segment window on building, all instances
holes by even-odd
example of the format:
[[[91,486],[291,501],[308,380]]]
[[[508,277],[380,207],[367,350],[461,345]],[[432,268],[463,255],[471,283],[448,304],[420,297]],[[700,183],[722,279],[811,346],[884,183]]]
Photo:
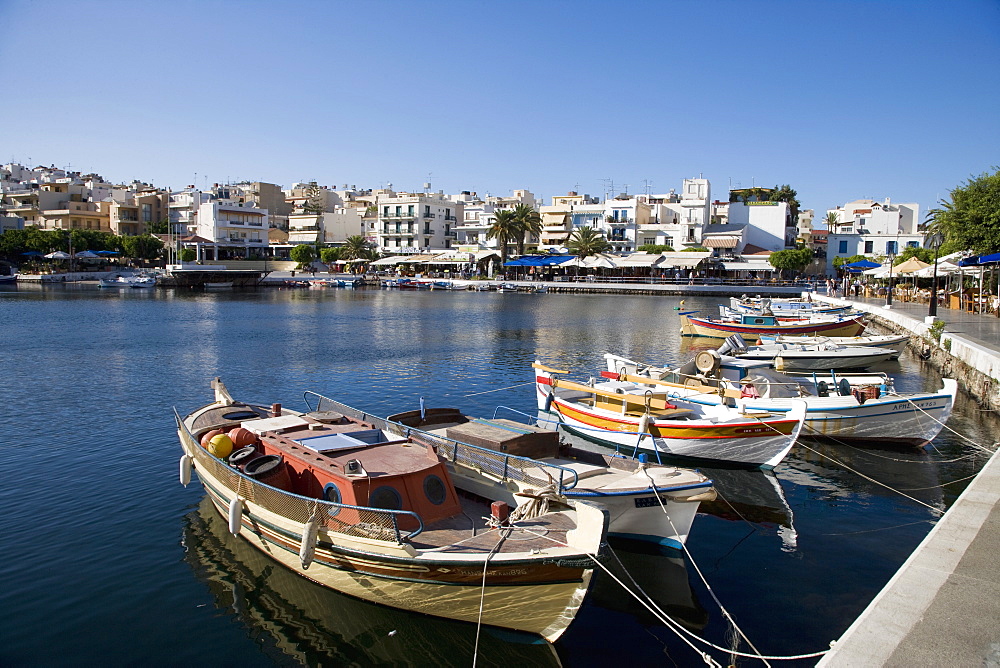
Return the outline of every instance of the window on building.
[[[144,222],[152,222],[152,204],[147,203],[142,205],[142,213]]]
[[[867,255],[874,252],[874,242],[872,241],[865,241],[864,251]]]
[[[909,248],[915,248],[919,247],[919,242],[915,241],[908,241],[905,245]]]
[[[402,209],[401,205],[395,207],[395,214],[396,216],[400,216],[402,211]]]
[[[388,217],[390,214],[389,215],[390,207],[388,206],[384,206],[383,211],[383,216],[384,216]]]
[[[847,253],[848,245],[848,241],[844,240],[839,241],[838,253],[843,254]]]
[[[413,216],[414,214],[414,205],[408,205],[407,211],[407,215],[409,216]]]
[[[886,241],[886,254],[891,255],[895,255],[898,251],[897,246],[897,242],[893,240],[894,241]]]

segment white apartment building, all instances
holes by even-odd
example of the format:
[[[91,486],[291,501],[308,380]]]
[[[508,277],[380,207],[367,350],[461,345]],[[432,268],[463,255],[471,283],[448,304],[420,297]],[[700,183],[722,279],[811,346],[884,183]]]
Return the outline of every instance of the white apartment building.
[[[919,229],[919,205],[915,203],[894,204],[887,197],[883,202],[867,199],[855,200],[828,212],[836,215],[837,221],[828,234],[827,251],[827,272],[833,274],[833,261],[835,257],[850,257],[856,255],[865,255],[877,261],[886,256],[899,254],[905,247],[922,247],[925,235]]]
[[[258,255],[264,255],[268,245],[268,211],[231,202],[216,200],[204,202],[197,208],[196,217],[195,235],[213,242],[216,254],[214,259],[245,259]]]
[[[375,243],[381,252],[393,254],[415,254],[426,251],[452,248],[459,241],[456,228],[463,213],[463,203],[450,200],[441,190],[437,193],[398,193],[386,190],[378,193],[375,200],[376,212],[376,221],[374,233]]]
[[[637,228],[637,246],[652,244],[669,246],[679,249],[701,245],[703,230],[711,222],[711,186],[708,179],[683,179],[682,191],[679,195],[673,190],[666,194],[639,196],[640,200],[646,201],[650,207],[650,220]]]
[[[497,239],[487,239],[488,232],[495,220],[495,213],[500,210],[513,209],[521,203],[537,210],[537,200],[531,192],[525,189],[513,190],[511,197],[493,196],[488,194],[481,199],[476,192],[463,191],[458,195],[449,196],[451,200],[462,205],[462,216],[456,229],[458,245],[475,245],[484,249],[498,249]],[[528,238],[525,244],[539,244],[539,238]]]

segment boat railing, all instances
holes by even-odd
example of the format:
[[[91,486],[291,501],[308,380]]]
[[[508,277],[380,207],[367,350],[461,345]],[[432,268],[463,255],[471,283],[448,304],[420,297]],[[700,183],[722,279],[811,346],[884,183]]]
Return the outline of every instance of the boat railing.
[[[187,455],[193,457],[199,469],[205,471],[240,498],[281,517],[303,525],[313,520],[317,521],[319,529],[350,536],[401,544],[410,540],[422,532],[424,527],[421,517],[412,511],[394,510],[348,505],[295,494],[258,481],[213,455],[200,445],[175,409],[175,418]]]
[[[573,469],[517,455],[503,453],[452,439],[369,414],[308,390],[303,394],[307,405],[312,410],[326,411],[331,410],[373,425],[377,428],[408,438],[414,435],[424,441],[430,441],[435,447],[439,455],[453,463],[471,467],[494,476],[503,481],[511,480],[543,487],[554,482],[558,493],[574,488],[578,481],[577,473]],[[313,408],[310,396],[316,399],[316,409]]]
[[[644,439],[649,439],[651,443],[655,443],[655,436],[650,432],[636,432],[637,440],[632,449],[631,455],[624,455],[622,445],[615,443],[615,455],[624,458],[629,458],[645,462],[646,455],[640,452],[640,446]],[[565,424],[558,416],[554,419],[531,415],[515,409],[500,405],[494,410],[494,420],[502,409],[528,418],[530,424],[547,423],[554,425],[550,428],[557,430],[561,426]],[[582,425],[574,425],[572,429],[583,432],[592,432],[596,434],[606,433],[610,430]],[[662,464],[658,447],[652,447],[658,463]]]

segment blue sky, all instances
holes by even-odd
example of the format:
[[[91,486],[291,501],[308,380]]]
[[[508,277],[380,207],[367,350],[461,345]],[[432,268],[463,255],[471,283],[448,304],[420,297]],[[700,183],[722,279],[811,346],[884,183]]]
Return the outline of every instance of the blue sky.
[[[964,180],[1000,165],[1000,8],[998,0],[829,2],[811,1],[587,2],[435,2],[31,2],[0,0],[0,51],[7,113],[0,128],[0,159],[95,171],[116,182],[135,178],[167,187],[249,179],[288,185],[295,181],[419,190],[429,178],[435,190],[505,194],[522,187],[546,198],[572,190],[601,195],[612,180],[617,192],[666,192],[687,177],[708,177],[715,198],[724,199],[729,187],[789,183],[804,206],[820,212],[856,198],[871,197],[931,206]]]

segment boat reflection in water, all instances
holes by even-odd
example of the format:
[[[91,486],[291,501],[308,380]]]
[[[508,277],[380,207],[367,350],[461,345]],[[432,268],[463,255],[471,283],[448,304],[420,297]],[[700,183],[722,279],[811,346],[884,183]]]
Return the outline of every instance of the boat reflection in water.
[[[183,537],[186,559],[197,577],[209,587],[220,610],[229,609],[247,627],[252,636],[264,631],[272,637],[275,649],[305,665],[471,665],[476,643],[476,626],[470,623],[451,621],[407,612],[355,599],[318,585],[286,569],[239,538],[229,534],[227,524],[205,496],[196,510],[186,515]],[[559,659],[553,647],[535,635],[483,626],[477,650],[485,665],[559,666]]]
[[[699,511],[725,520],[746,521],[764,528],[773,527],[782,544],[781,549],[786,552],[795,552],[798,538],[795,528],[793,512],[787,501],[779,479],[770,471],[702,467],[700,470],[714,482],[718,495],[714,501],[701,504]]]

